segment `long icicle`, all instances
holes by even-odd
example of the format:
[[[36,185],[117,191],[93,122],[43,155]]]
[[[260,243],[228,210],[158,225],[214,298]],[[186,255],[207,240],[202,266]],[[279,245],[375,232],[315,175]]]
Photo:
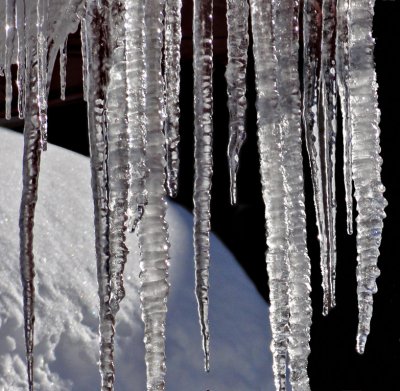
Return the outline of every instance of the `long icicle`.
[[[335,295],[336,273],[336,196],[335,173],[336,137],[337,129],[337,93],[335,57],[336,53],[336,6],[337,0],[323,0],[322,21],[321,71],[318,105],[318,113],[320,128],[320,144],[321,156],[324,160],[320,167],[324,171],[326,179],[323,189],[323,199],[324,203],[327,232],[326,264],[322,266],[322,271],[325,289],[324,292],[324,314],[328,313],[330,309],[336,305]]]
[[[307,250],[304,196],[303,165],[301,135],[301,109],[300,88],[298,66],[299,38],[299,6],[297,0],[278,0],[272,2],[274,23],[273,30],[277,52],[278,64],[277,68],[278,92],[282,118],[283,160],[286,213],[286,218],[288,226],[289,288],[290,331],[288,349],[291,385],[294,391],[305,391],[310,389],[307,368],[308,362],[311,319],[312,313],[310,294],[310,280],[311,268]]]
[[[246,93],[246,82],[247,54],[249,42],[248,29],[249,6],[246,0],[227,0],[228,59],[228,63],[226,71],[226,76],[228,96],[228,105],[230,118],[229,123],[229,133],[228,156],[230,179],[230,196],[232,204],[236,204],[237,194],[236,178],[239,167],[239,154],[242,146],[246,138],[245,119],[247,106]]]
[[[23,181],[22,200],[21,198],[19,225],[20,231],[20,258],[21,276],[23,291],[25,340],[27,361],[28,387],[29,391],[33,391],[34,387],[33,372],[34,355],[33,351],[34,345],[34,307],[35,295],[34,282],[35,270],[33,248],[33,230],[36,204],[38,195],[38,188],[41,154],[41,140],[40,125],[39,80],[40,76],[38,47],[37,42],[40,28],[36,25],[38,8],[33,2],[27,9],[25,26],[27,26],[25,43],[27,57],[26,80],[25,88],[26,104],[26,117],[24,129]]]
[[[145,182],[148,172],[146,165],[145,148],[145,137],[147,122],[145,108],[145,95],[146,89],[145,66],[145,3],[134,0],[126,0],[126,16],[125,20],[126,38],[126,62],[127,94],[128,114],[127,118],[129,135],[130,139],[129,144],[129,159],[131,163],[130,172],[129,194],[128,205],[128,227],[130,231],[134,231],[143,214],[145,206],[147,203],[147,193]]]
[[[350,120],[350,114],[349,77],[349,23],[348,18],[349,8],[349,0],[338,0],[337,9],[336,61],[338,90],[340,101],[342,117],[343,151],[343,167],[345,190],[345,195],[347,218],[347,231],[350,236],[353,232],[353,199],[352,192],[353,188],[352,183],[352,150]]]
[[[144,342],[145,346],[145,357],[147,376],[147,391],[164,390],[166,369],[165,360],[165,326],[169,285],[167,281],[169,251],[168,226],[165,219],[166,212],[165,191],[165,140],[163,132],[163,84],[161,70],[161,66],[163,39],[163,12],[165,4],[165,0],[146,0],[145,4],[146,40],[147,89],[146,98],[146,110],[148,123],[147,134],[147,162],[149,174],[146,184],[148,191],[148,203],[138,227],[140,254],[141,282],[140,295],[142,314],[145,330]]]
[[[193,198],[194,202],[194,249],[196,276],[196,291],[205,359],[205,370],[209,371],[210,367],[209,358],[209,344],[210,344],[208,315],[209,305],[208,291],[209,285],[210,244],[209,240],[210,222],[211,180],[212,176],[213,102],[212,94],[213,90],[212,72],[213,66],[213,25],[212,20],[213,0],[194,0],[193,17],[193,38],[194,58],[193,62],[194,74],[194,105],[195,139],[195,169],[194,192]]]
[[[380,113],[378,107],[376,78],[373,59],[374,41],[372,34],[372,28],[374,5],[374,0],[351,0],[349,7],[350,12],[349,39],[350,71],[349,79],[351,124],[352,136],[352,169],[358,215],[356,219],[357,225],[357,243],[358,261],[357,272],[359,320],[356,348],[359,353],[363,353],[369,332],[373,306],[373,294],[377,292],[376,279],[380,273],[377,263],[382,235],[384,212],[387,202],[383,195],[385,189],[381,182],[381,171],[382,159],[380,155],[379,137],[380,133],[379,126]]]
[[[166,140],[167,156],[167,184],[168,194],[172,197],[176,197],[178,190],[179,156],[178,148],[180,139],[179,130],[179,122],[180,112],[179,103],[180,81],[180,64],[181,54],[180,49],[182,36],[181,25],[181,16],[182,0],[166,0],[165,15],[165,46],[164,50],[165,64],[165,85],[166,91],[165,96],[166,118],[164,128]]]
[[[126,296],[123,281],[123,272],[127,259],[128,250],[126,244],[126,237],[128,214],[128,196],[130,180],[130,157],[129,150],[130,138],[127,118],[128,112],[126,73],[125,18],[125,2],[118,0],[109,0],[108,22],[110,29],[109,39],[111,66],[109,72],[109,82],[107,93],[106,111],[107,115],[107,133],[108,153],[107,157],[109,218],[110,274],[111,293],[110,304],[114,317],[119,308],[119,303]]]
[[[317,225],[319,234],[322,281],[324,295],[323,302],[323,313],[326,314],[335,304],[332,274],[332,261],[335,257],[334,230],[334,221],[332,217],[334,210],[332,180],[334,180],[332,175],[333,169],[332,158],[333,146],[325,118],[325,91],[324,76],[326,61],[322,65],[322,51],[325,59],[328,53],[328,49],[323,41],[323,28],[327,25],[323,20],[325,15],[322,11],[330,0],[305,0],[303,14],[303,38],[304,46],[303,55],[304,61],[303,82],[304,86],[303,99],[303,119],[305,127],[305,137],[312,176]],[[326,31],[325,36],[330,32]]]
[[[270,321],[272,332],[271,350],[273,357],[273,367],[276,390],[282,391],[286,390],[287,355],[289,330],[289,311],[288,282],[289,274],[287,254],[287,227],[285,219],[284,188],[282,165],[283,161],[279,103],[276,82],[277,62],[272,34],[272,15],[271,2],[264,0],[250,0],[252,23],[253,49],[255,64],[257,99],[257,109],[261,179],[265,212],[268,250],[266,257],[270,291]]]
[[[109,243],[109,232],[106,161],[107,157],[106,122],[105,105],[109,72],[109,43],[107,19],[107,4],[106,0],[100,3],[96,0],[88,0],[87,4],[86,25],[87,61],[88,71],[87,80],[88,118],[90,157],[92,176],[92,187],[94,202],[94,216],[96,251],[98,288],[100,303],[99,319],[100,345],[100,361],[101,391],[112,391],[114,387],[114,346],[115,320],[110,307]]]

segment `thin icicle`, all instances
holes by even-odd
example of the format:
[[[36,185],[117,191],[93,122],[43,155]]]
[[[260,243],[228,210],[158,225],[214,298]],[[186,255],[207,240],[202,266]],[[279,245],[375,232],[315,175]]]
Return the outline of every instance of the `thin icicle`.
[[[60,48],[60,98],[61,100],[65,100],[66,85],[67,61],[67,49],[68,37]]]
[[[114,390],[114,325],[115,321],[110,306],[109,245],[109,232],[107,186],[107,173],[106,164],[107,156],[105,104],[108,80],[109,62],[109,44],[107,18],[107,0],[102,1],[99,5],[98,0],[88,0],[86,17],[87,27],[86,31],[88,75],[87,83],[88,101],[88,118],[91,170],[92,174],[92,186],[94,202],[94,215],[96,250],[98,287],[100,303],[99,321],[100,341],[100,371],[102,379],[101,391],[110,391]]]
[[[37,92],[38,96],[39,116],[39,122],[41,137],[41,148],[45,151],[47,148],[47,111],[48,105],[47,98],[48,94],[47,90],[48,70],[47,58],[48,50],[48,20],[49,0],[37,0],[37,39],[38,67],[39,71],[38,78],[38,88]]]
[[[319,234],[322,280],[324,294],[323,305],[323,313],[326,314],[335,304],[333,267],[336,262],[335,225],[336,202],[334,195],[334,160],[336,127],[335,123],[336,117],[331,111],[336,110],[334,98],[335,94],[330,78],[334,80],[334,75],[329,73],[334,66],[330,62],[334,56],[335,35],[331,30],[334,17],[331,13],[321,11],[332,11],[330,5],[336,0],[324,0],[320,1],[304,0],[304,23],[303,28],[304,54],[304,69],[303,118],[305,126],[305,136],[312,176],[317,225]]]
[[[343,168],[345,188],[345,195],[347,218],[347,231],[350,236],[353,232],[353,212],[352,179],[352,155],[350,119],[349,82],[349,27],[348,14],[349,0],[338,0],[337,9],[337,25],[336,48],[336,60],[338,91],[340,100],[342,116],[343,152]]]
[[[165,17],[165,46],[164,50],[165,64],[165,95],[166,117],[164,128],[166,140],[167,156],[167,184],[168,194],[172,197],[176,197],[178,189],[179,156],[178,149],[180,139],[179,132],[179,120],[180,112],[179,103],[180,81],[180,57],[181,59],[180,49],[182,36],[181,25],[181,16],[182,0],[166,0]]]
[[[252,29],[256,79],[257,101],[257,109],[261,179],[265,212],[268,250],[266,258],[270,291],[270,321],[272,332],[271,350],[273,355],[273,367],[276,390],[282,391],[286,390],[287,355],[289,330],[289,310],[288,283],[289,273],[288,264],[287,227],[285,219],[284,182],[282,167],[283,162],[278,93],[276,84],[277,76],[277,62],[272,34],[272,14],[271,3],[266,0],[251,0]]]
[[[163,84],[161,70],[161,66],[163,39],[163,12],[166,2],[162,0],[146,0],[145,4],[146,26],[146,59],[147,81],[146,110],[148,123],[147,132],[147,162],[149,174],[146,184],[149,192],[148,202],[138,229],[140,250],[141,254],[140,295],[142,314],[145,330],[144,342],[145,346],[145,358],[147,374],[147,391],[164,390],[166,369],[165,360],[165,324],[167,308],[167,298],[169,287],[167,280],[169,251],[168,228],[165,218],[166,211],[165,192],[165,140],[163,132]]]
[[[18,64],[17,78],[18,94],[18,111],[20,119],[24,118],[25,112],[25,85],[26,63],[25,31],[26,29],[25,22],[25,18],[26,8],[24,0],[17,0],[16,5],[16,20],[17,36],[18,54],[17,58]]]
[[[81,45],[82,61],[82,71],[83,93],[83,98],[87,103],[87,89],[88,69],[87,58],[88,54],[87,52],[86,31],[86,20],[87,19],[83,18],[81,19],[80,30]]]
[[[194,192],[193,198],[194,202],[194,250],[196,274],[196,295],[198,303],[202,338],[205,357],[205,370],[209,371],[210,367],[209,358],[209,323],[208,319],[209,301],[208,297],[209,279],[210,247],[209,237],[210,229],[210,211],[212,168],[212,149],[213,127],[212,121],[213,111],[213,84],[212,80],[213,58],[213,25],[212,21],[213,5],[213,0],[194,0],[193,25],[193,38],[194,58],[193,62],[194,74],[194,112],[195,134],[195,169]]]
[[[127,64],[126,73],[128,114],[127,118],[130,138],[129,147],[129,159],[131,164],[128,205],[128,230],[134,231],[143,214],[144,209],[147,202],[147,192],[145,184],[145,180],[148,173],[147,170],[145,156],[145,136],[147,123],[145,109],[146,74],[145,55],[144,51],[145,45],[145,28],[144,3],[133,0],[126,0],[126,16],[125,20],[126,38],[126,60]]]
[[[15,20],[16,8],[16,0],[6,0],[5,7],[5,18],[6,16],[5,25],[6,34],[5,41],[4,70],[5,78],[5,118],[10,120],[11,116],[11,108],[13,91],[12,84],[12,80],[11,65],[13,57],[14,51],[14,38],[16,30]]]
[[[297,0],[283,1],[272,1],[274,23],[273,30],[275,41],[278,64],[277,69],[277,85],[282,118],[281,122],[283,143],[283,167],[285,192],[286,218],[288,226],[289,290],[290,330],[288,350],[290,369],[290,381],[294,391],[305,391],[310,389],[307,368],[308,362],[311,319],[312,313],[310,297],[310,260],[307,253],[303,171],[303,167],[301,135],[301,109],[300,88],[298,68],[299,34],[298,16],[299,12]]]
[[[23,182],[19,224],[20,230],[20,258],[21,276],[23,291],[25,339],[27,362],[28,386],[29,391],[33,391],[34,335],[34,303],[35,297],[34,278],[33,230],[36,204],[38,195],[38,183],[40,167],[41,149],[40,141],[41,137],[39,126],[39,116],[40,110],[38,98],[39,80],[39,67],[37,47],[36,9],[33,4],[27,11],[27,39],[26,43],[27,63],[27,70],[25,92],[27,97],[26,110],[26,118],[24,128]]]
[[[236,178],[239,166],[239,155],[242,145],[246,138],[245,123],[245,118],[247,105],[246,96],[246,80],[247,54],[249,42],[248,29],[248,23],[249,9],[247,0],[227,0],[228,56],[228,63],[226,71],[226,75],[228,96],[228,105],[230,117],[229,126],[229,132],[228,157],[230,176],[230,196],[232,204],[236,204],[237,193],[236,184]]]
[[[349,47],[350,69],[349,76],[350,110],[352,137],[352,169],[357,205],[357,241],[358,263],[357,270],[359,321],[357,337],[357,352],[363,353],[369,332],[373,306],[373,294],[377,292],[376,279],[380,273],[377,264],[383,226],[384,209],[388,203],[382,195],[385,189],[381,182],[380,176],[382,161],[380,154],[379,137],[380,133],[379,126],[380,113],[378,107],[376,78],[373,59],[374,41],[372,34],[372,26],[374,10],[374,0],[351,0],[349,4]]]
[[[126,244],[126,237],[128,214],[128,196],[130,180],[130,161],[129,146],[130,138],[127,118],[128,112],[126,75],[125,26],[125,4],[119,0],[115,0],[110,3],[108,23],[110,27],[109,43],[111,51],[111,65],[109,75],[109,83],[107,93],[107,134],[108,150],[107,163],[108,175],[109,235],[110,257],[110,278],[111,292],[110,305],[114,315],[119,309],[119,303],[126,296],[123,281],[123,271],[126,263],[128,251]]]

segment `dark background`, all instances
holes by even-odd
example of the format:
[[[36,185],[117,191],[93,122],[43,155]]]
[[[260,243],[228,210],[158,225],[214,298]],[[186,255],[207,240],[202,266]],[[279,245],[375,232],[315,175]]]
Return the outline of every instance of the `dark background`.
[[[355,235],[347,236],[343,186],[341,137],[338,133],[336,174],[338,211],[337,216],[337,305],[327,317],[322,317],[322,293],[319,263],[319,247],[307,157],[304,149],[305,181],[308,245],[312,266],[312,299],[314,312],[311,333],[311,356],[308,364],[312,391],[400,390],[400,381],[397,374],[400,367],[400,323],[398,313],[400,306],[400,267],[398,246],[399,192],[399,172],[400,121],[398,113],[400,109],[400,1],[377,1],[375,9],[374,34],[376,41],[375,57],[379,89],[379,106],[381,110],[381,143],[383,160],[382,179],[387,190],[385,194],[388,201],[379,266],[381,270],[375,302],[374,315],[365,354],[361,356],[355,352],[355,338],[357,329],[356,264],[356,248]],[[265,244],[264,211],[261,193],[256,133],[254,73],[251,49],[248,73],[248,98],[247,127],[248,137],[241,154],[241,164],[238,176],[238,205],[231,206],[229,200],[229,178],[226,154],[228,139],[228,113],[226,103],[226,85],[224,77],[226,58],[225,6],[222,0],[214,0],[214,114],[214,170],[212,196],[212,229],[231,250],[267,301],[268,295],[268,278],[265,265]],[[88,155],[86,106],[82,99],[81,64],[79,33],[70,37],[68,47],[67,84],[67,98],[64,102],[59,99],[59,67],[55,68],[49,102],[49,142]],[[192,210],[193,164],[193,119],[191,18],[192,8],[191,1],[184,0],[181,87],[181,165],[179,194],[175,201]],[[22,131],[22,120],[14,119],[10,121],[0,121],[0,125]],[[4,103],[4,79],[0,78],[0,100]]]

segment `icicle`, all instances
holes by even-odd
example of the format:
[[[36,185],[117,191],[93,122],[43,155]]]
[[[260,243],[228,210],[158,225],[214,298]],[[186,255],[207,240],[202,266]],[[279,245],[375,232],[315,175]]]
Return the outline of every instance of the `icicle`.
[[[98,0],[88,0],[87,5],[86,25],[87,59],[88,73],[87,77],[88,119],[92,177],[92,186],[94,202],[94,214],[97,267],[98,289],[100,301],[100,311],[99,315],[100,323],[99,329],[100,333],[100,371],[102,379],[101,391],[112,391],[114,387],[114,324],[115,320],[110,307],[109,242],[109,230],[107,188],[108,182],[106,166],[107,155],[105,109],[106,91],[108,82],[109,52],[109,44],[107,18],[107,1],[105,0],[99,4]]]
[[[34,342],[34,301],[35,297],[34,280],[33,228],[38,191],[41,151],[41,137],[39,125],[39,117],[40,111],[38,90],[39,86],[39,65],[37,48],[36,7],[33,5],[28,8],[26,24],[27,30],[26,50],[27,54],[27,69],[25,91],[27,97],[26,108],[26,117],[24,129],[23,181],[23,188],[21,201],[19,226],[20,230],[20,258],[21,276],[23,291],[25,339],[27,362],[28,385],[29,391],[33,391],[33,368],[34,356],[33,352]]]
[[[161,70],[161,64],[163,40],[163,12],[166,1],[160,0],[146,0],[145,6],[146,24],[146,59],[147,81],[146,110],[148,123],[147,132],[147,163],[149,171],[149,176],[146,183],[149,192],[147,205],[138,229],[141,254],[140,294],[142,314],[145,330],[145,358],[147,373],[147,391],[165,390],[165,321],[167,309],[166,303],[169,286],[167,281],[169,249],[168,234],[168,227],[165,220],[166,208],[164,182],[165,184],[165,139],[163,133],[163,84]]]
[[[48,105],[47,98],[48,93],[47,89],[48,67],[47,63],[48,45],[48,20],[49,0],[37,0],[37,48],[38,58],[37,56],[39,70],[38,77],[38,88],[37,92],[38,96],[39,116],[39,122],[41,137],[41,148],[45,151],[47,148],[47,109]]]
[[[176,197],[178,189],[178,182],[179,160],[178,147],[180,139],[179,132],[179,120],[180,112],[179,103],[180,81],[180,48],[182,36],[181,27],[181,16],[182,0],[167,0],[165,11],[165,46],[164,51],[165,55],[165,82],[166,92],[165,97],[166,113],[165,130],[167,153],[167,184],[168,194],[172,197]]]
[[[17,79],[18,93],[18,111],[20,119],[24,118],[25,112],[25,81],[26,67],[25,28],[25,8],[26,8],[24,0],[17,0],[16,5],[16,26],[17,30],[18,58],[17,57],[18,65]]]
[[[304,5],[304,24],[303,28],[304,52],[304,73],[303,118],[305,126],[305,135],[311,170],[314,193],[314,199],[319,235],[321,259],[322,283],[324,292],[323,307],[323,313],[326,314],[335,305],[334,288],[334,267],[336,263],[335,224],[336,207],[334,173],[335,153],[336,119],[336,101],[334,61],[335,31],[334,0],[324,0],[320,3],[312,0],[305,0]]]
[[[348,12],[349,0],[338,0],[337,9],[337,20],[336,53],[338,91],[340,99],[342,116],[343,150],[343,167],[345,187],[345,194],[347,217],[347,231],[350,236],[353,232],[353,208],[352,185],[352,167],[351,138],[349,98],[349,49]]]
[[[87,84],[88,74],[87,76],[88,69],[87,58],[88,54],[87,53],[86,32],[86,20],[87,19],[83,18],[81,19],[80,30],[81,45],[82,61],[82,71],[83,93],[83,98],[86,103],[88,99],[87,96]]]
[[[194,72],[194,89],[195,155],[195,169],[194,192],[193,198],[194,202],[194,247],[196,274],[196,294],[198,302],[201,330],[203,341],[203,347],[205,355],[205,370],[209,372],[209,340],[208,303],[209,271],[210,254],[209,249],[211,183],[212,173],[212,139],[213,135],[212,118],[212,96],[213,86],[212,79],[213,57],[213,45],[212,20],[213,0],[194,0],[193,24]]]
[[[145,109],[145,93],[146,89],[145,68],[146,70],[144,49],[145,45],[145,26],[144,3],[131,0],[126,0],[126,16],[125,20],[126,38],[126,58],[127,66],[126,73],[128,114],[127,118],[130,138],[129,150],[131,166],[128,205],[128,230],[134,231],[143,214],[144,208],[147,203],[147,192],[145,184],[145,180],[148,173],[147,170],[145,156],[145,136],[147,123]]]
[[[384,212],[387,202],[383,196],[384,189],[380,176],[382,160],[380,156],[379,135],[379,121],[380,113],[378,107],[376,78],[373,59],[374,41],[372,37],[372,25],[374,10],[374,0],[351,0],[349,4],[349,47],[350,69],[349,75],[350,109],[352,137],[352,169],[358,215],[356,219],[357,223],[357,241],[358,263],[357,270],[359,321],[357,339],[357,351],[363,354],[370,329],[370,323],[372,315],[373,295],[377,291],[376,280],[380,273],[377,267],[383,224]]]
[[[227,16],[228,38],[228,63],[226,72],[226,76],[228,93],[228,106],[230,115],[229,132],[228,156],[230,176],[230,195],[232,204],[236,204],[236,198],[237,194],[236,185],[236,178],[239,165],[239,152],[246,137],[245,126],[245,117],[247,105],[246,96],[246,80],[247,54],[249,42],[248,29],[248,20],[249,8],[246,0],[227,0]]]
[[[277,68],[279,101],[282,117],[281,121],[283,141],[283,151],[282,156],[284,176],[286,216],[289,244],[288,252],[289,262],[289,289],[290,331],[288,348],[290,368],[290,378],[292,389],[304,391],[310,389],[307,371],[308,357],[310,351],[309,342],[312,311],[310,297],[310,261],[307,252],[305,211],[304,200],[303,165],[301,146],[301,109],[300,89],[298,69],[298,55],[299,47],[298,2],[294,0],[288,1],[272,1],[274,23],[273,28],[278,64]]]
[[[130,163],[129,146],[130,138],[127,117],[128,106],[127,99],[125,35],[125,3],[118,0],[113,0],[110,4],[109,12],[110,16],[108,21],[110,28],[109,43],[111,51],[111,66],[109,74],[109,85],[107,93],[107,134],[108,150],[107,165],[108,171],[109,215],[110,276],[111,292],[110,305],[114,315],[119,309],[119,304],[126,294],[123,283],[123,271],[127,258],[128,250],[126,246],[126,235],[128,215],[128,195],[130,179]]]
[[[13,56],[14,48],[14,39],[16,27],[15,22],[16,4],[15,0],[6,0],[5,9],[6,21],[5,19],[6,38],[5,45],[4,68],[6,86],[5,88],[6,92],[5,99],[5,118],[10,120],[11,116],[11,107],[13,91],[12,84],[12,80],[11,65]]]
[[[250,0],[252,23],[253,49],[255,63],[257,98],[257,109],[260,161],[263,197],[265,210],[268,249],[266,258],[270,291],[270,321],[272,332],[271,350],[273,355],[273,367],[276,390],[282,391],[286,390],[286,368],[289,330],[289,312],[288,281],[289,275],[287,253],[287,226],[285,221],[284,182],[282,167],[283,162],[278,95],[276,83],[277,75],[277,62],[272,34],[272,14],[271,3],[266,0]]]
[[[60,99],[65,101],[66,81],[66,77],[67,67],[66,69],[67,63],[67,49],[68,37],[60,48]]]

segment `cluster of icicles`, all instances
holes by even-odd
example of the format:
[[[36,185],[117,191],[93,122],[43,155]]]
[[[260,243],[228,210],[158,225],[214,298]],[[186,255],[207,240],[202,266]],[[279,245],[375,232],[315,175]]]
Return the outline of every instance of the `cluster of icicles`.
[[[100,353],[101,391],[113,390],[115,322],[120,302],[124,298],[123,271],[128,252],[125,242],[127,232],[136,230],[141,253],[140,296],[145,332],[145,354],[148,390],[165,390],[165,319],[167,310],[169,242],[166,221],[166,195],[175,196],[178,189],[178,169],[181,19],[181,0],[5,0],[1,9],[4,28],[0,34],[0,41],[5,49],[1,54],[0,63],[6,86],[6,118],[11,116],[12,85],[11,64],[18,64],[17,84],[19,117],[25,118],[23,170],[23,190],[20,214],[21,267],[24,301],[25,331],[29,389],[33,391],[34,297],[33,227],[42,149],[46,150],[47,128],[47,99],[54,62],[60,52],[61,94],[65,98],[66,46],[67,35],[80,27],[82,44],[84,97],[87,102],[94,208],[98,287],[100,300]],[[305,0],[301,10],[297,0],[236,0],[227,0],[228,60],[226,75],[230,116],[228,153],[231,181],[231,201],[236,203],[236,174],[238,170],[240,149],[245,138],[247,52],[249,43],[248,22],[250,15],[256,78],[259,148],[268,248],[266,259],[270,284],[273,367],[277,390],[285,390],[288,364],[293,391],[309,390],[307,371],[311,319],[310,288],[310,261],[307,253],[301,145],[301,127],[303,123],[312,176],[321,254],[325,314],[335,305],[335,213],[335,151],[338,99],[341,105],[348,234],[352,234],[353,184],[357,203],[357,227],[359,324],[356,350],[363,353],[370,326],[372,311],[372,295],[376,292],[377,262],[386,203],[380,178],[379,117],[373,56],[374,42],[371,36],[374,0]],[[206,370],[209,370],[208,283],[209,269],[210,195],[212,171],[213,94],[213,0],[194,0],[193,14],[195,147],[194,234],[196,285]],[[299,42],[303,43],[302,74],[299,73]]]

